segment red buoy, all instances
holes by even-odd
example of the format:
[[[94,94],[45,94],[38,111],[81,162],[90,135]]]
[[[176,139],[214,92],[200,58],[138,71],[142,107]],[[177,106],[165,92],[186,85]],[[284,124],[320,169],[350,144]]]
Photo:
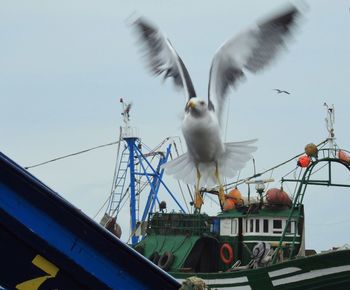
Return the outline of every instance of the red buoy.
[[[311,158],[307,155],[304,155],[300,156],[298,160],[297,165],[303,168],[305,168],[309,166],[311,162]]]
[[[350,164],[350,156],[343,150],[339,150],[338,153],[338,157],[340,160]]]
[[[270,188],[266,193],[266,199],[269,205],[276,206],[286,206],[290,207],[292,205],[292,201],[288,194],[285,192],[284,192],[282,188]]]

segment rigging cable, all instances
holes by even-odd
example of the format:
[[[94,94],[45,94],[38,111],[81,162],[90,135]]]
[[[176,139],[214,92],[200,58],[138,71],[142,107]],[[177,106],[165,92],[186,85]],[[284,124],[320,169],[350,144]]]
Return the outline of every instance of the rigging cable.
[[[225,143],[227,140],[227,133],[228,125],[230,114],[230,108],[231,98],[228,98],[228,102],[227,109],[228,107],[226,117],[225,134],[225,138],[224,136]]]
[[[53,162],[70,157],[74,156],[91,151],[97,149],[117,144],[119,143],[119,140],[113,142],[101,145],[87,149],[81,151],[66,155],[55,158],[47,161],[36,164],[29,166],[24,167],[24,169],[30,169],[36,167],[37,167]]]
[[[174,139],[177,138],[180,144],[181,152],[184,152],[181,140],[182,139],[178,136],[172,137],[173,139],[173,143],[176,153],[178,157],[180,156],[176,143]],[[187,183],[186,185],[187,189],[190,196],[192,203],[194,200],[194,199],[189,185]],[[179,180],[178,183],[180,184]]]
[[[116,184],[117,174],[117,164],[119,164],[119,156],[120,158],[123,156],[120,156],[120,148],[121,142],[120,142],[122,138],[122,127],[120,127],[119,139],[116,159],[115,165],[116,164],[114,171],[112,184],[110,193],[109,200],[107,207],[107,210],[111,210],[110,209],[112,205],[112,197],[114,190],[113,190]],[[124,150],[123,153],[125,150],[124,148]]]
[[[236,186],[256,177],[258,177],[268,172],[284,165],[294,160],[301,155],[305,153],[304,152],[296,155],[286,161],[283,162],[264,171],[260,173],[254,174],[253,176],[243,179],[233,182],[226,184],[225,187],[230,188],[231,188],[234,186]],[[317,147],[321,146],[328,142],[330,140],[326,139],[317,145]]]
[[[187,201],[185,197],[184,192],[182,188],[181,184],[179,180],[177,180],[178,185],[183,199],[186,207],[189,213],[190,211],[190,209],[189,209]],[[173,140],[172,139],[173,146],[174,144],[175,151],[177,155],[178,158],[180,155],[175,141]],[[193,203],[193,201],[194,201],[189,187],[187,183],[187,188],[189,192],[190,197]],[[170,157],[173,158],[172,154],[170,152]],[[180,141],[180,145],[181,147],[181,143]]]

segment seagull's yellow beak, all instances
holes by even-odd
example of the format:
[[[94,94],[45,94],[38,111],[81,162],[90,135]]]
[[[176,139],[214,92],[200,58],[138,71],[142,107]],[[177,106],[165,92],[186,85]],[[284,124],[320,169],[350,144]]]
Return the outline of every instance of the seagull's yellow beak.
[[[196,105],[194,100],[192,99],[190,99],[187,104],[187,108],[194,109]]]

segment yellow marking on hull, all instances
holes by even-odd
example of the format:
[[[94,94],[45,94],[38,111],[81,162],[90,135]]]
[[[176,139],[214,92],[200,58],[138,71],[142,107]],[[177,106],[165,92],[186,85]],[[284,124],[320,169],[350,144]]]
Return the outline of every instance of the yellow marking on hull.
[[[43,257],[39,255],[36,255],[32,262],[36,267],[44,271],[47,275],[29,280],[16,285],[16,289],[21,290],[38,290],[41,285],[47,280],[56,276],[59,270],[59,268],[47,260]]]

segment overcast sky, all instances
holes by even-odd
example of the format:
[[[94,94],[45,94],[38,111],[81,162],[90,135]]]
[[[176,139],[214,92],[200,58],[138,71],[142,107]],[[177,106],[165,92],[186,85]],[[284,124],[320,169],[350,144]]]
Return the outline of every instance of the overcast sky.
[[[142,59],[136,40],[127,20],[133,14],[142,15],[148,18],[165,32],[184,61],[191,75],[198,95],[206,99],[209,70],[214,51],[227,39],[283,6],[284,1],[185,1],[96,1],[88,0],[34,1],[1,0],[0,5],[0,150],[22,166],[27,166],[56,157],[117,140],[121,123],[119,97],[133,102],[132,121],[139,129],[143,141],[152,148],[166,137],[181,135],[180,122],[184,101],[181,91],[174,90],[170,82],[163,83],[149,74]],[[254,156],[259,172],[302,152],[307,142],[319,143],[327,137],[324,121],[326,113],[323,103],[335,104],[336,110],[336,137],[339,146],[350,150],[349,116],[350,78],[350,1],[315,1],[295,2],[303,8],[304,16],[287,48],[271,66],[258,75],[247,74],[247,80],[231,93],[227,109],[228,115],[227,142],[258,138],[258,149]],[[114,170],[117,147],[112,146],[29,170],[37,177],[91,217],[95,214],[109,194]],[[350,242],[350,232],[343,229],[350,224],[348,215],[349,191],[340,190],[336,193],[320,188],[306,196],[307,247],[322,249]],[[291,95],[275,94],[274,87],[290,91]],[[330,233],[333,239],[323,239],[325,232]],[[350,182],[348,175],[343,178]]]

